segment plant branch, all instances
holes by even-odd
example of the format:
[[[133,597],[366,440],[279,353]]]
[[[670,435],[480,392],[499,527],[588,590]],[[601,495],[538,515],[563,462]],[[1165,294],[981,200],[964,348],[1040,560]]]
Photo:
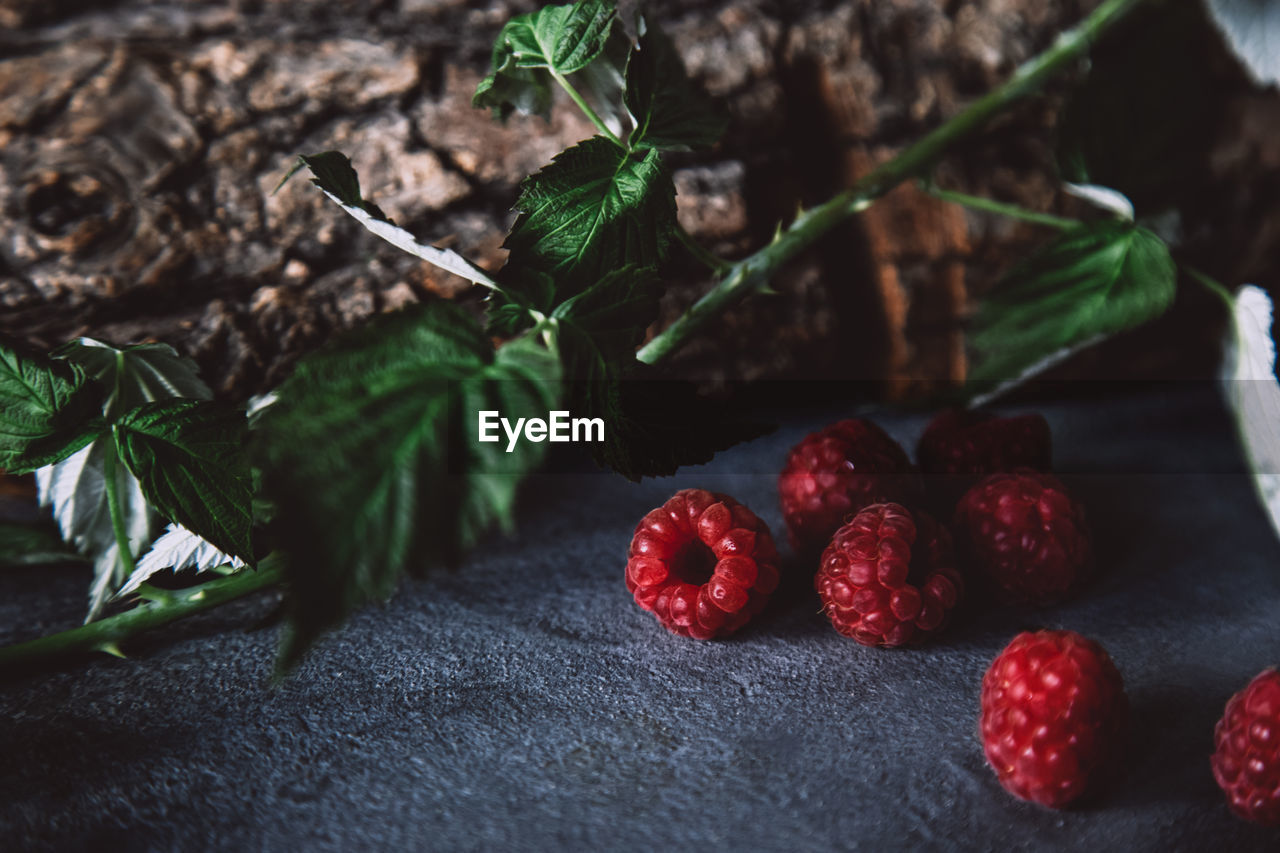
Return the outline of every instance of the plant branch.
[[[1235,311],[1235,299],[1230,290],[1223,284],[1197,269],[1184,264],[1180,266],[1182,271],[1224,302],[1227,307],[1229,315]]]
[[[144,601],[129,610],[76,628],[0,649],[0,674],[60,658],[97,651],[120,656],[117,644],[145,631],[281,583],[283,578],[281,568],[269,557],[263,560],[258,570],[248,569],[183,590],[165,591],[144,585],[139,592]]]
[[[106,443],[104,451],[104,488],[118,554],[118,559],[125,569],[124,578],[130,577],[136,570],[132,547],[127,531],[119,494],[116,469],[118,463],[117,452],[113,444]]]
[[[564,76],[554,70],[549,71],[552,76],[589,120],[594,124],[601,134],[623,150],[630,151],[629,147],[612,131],[608,127],[601,118]]]
[[[773,242],[746,258],[732,264],[724,278],[684,313],[678,320],[638,351],[637,358],[648,363],[657,363],[677,351],[707,323],[737,301],[764,288],[778,269],[837,225],[866,208],[906,179],[925,175],[950,147],[978,132],[990,120],[1084,58],[1095,41],[1137,7],[1157,0],[1106,0],[1076,27],[1061,34],[1050,48],[1021,66],[1006,82],[974,103],[831,200],[798,216]]]
[[[924,191],[938,199],[973,209],[1005,216],[1036,224],[1059,229],[1067,229],[1080,224],[1079,220],[1031,210],[1012,204],[944,189],[927,182],[922,182],[921,187]]]

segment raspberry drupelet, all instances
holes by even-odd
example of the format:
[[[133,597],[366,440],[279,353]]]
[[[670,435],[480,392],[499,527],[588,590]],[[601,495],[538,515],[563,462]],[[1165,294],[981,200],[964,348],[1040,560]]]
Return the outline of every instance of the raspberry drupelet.
[[[791,450],[779,480],[780,502],[793,550],[806,557],[818,555],[838,528],[864,507],[874,503],[889,501],[910,505],[920,497],[922,491],[919,478],[903,449],[878,426],[866,419],[849,419],[837,422],[807,436]]]
[[[963,581],[954,566],[950,537],[946,529],[921,512],[914,514],[899,504],[887,503],[867,506],[837,532],[822,556],[815,583],[827,615],[838,632],[870,646],[898,646],[919,642],[940,629],[963,594]]]
[[[777,549],[766,525],[752,512],[729,496],[696,489],[678,491],[666,503],[646,514],[635,528],[626,569],[626,585],[639,606],[651,612],[670,632],[699,639],[725,636],[739,629],[761,611],[779,581]]]

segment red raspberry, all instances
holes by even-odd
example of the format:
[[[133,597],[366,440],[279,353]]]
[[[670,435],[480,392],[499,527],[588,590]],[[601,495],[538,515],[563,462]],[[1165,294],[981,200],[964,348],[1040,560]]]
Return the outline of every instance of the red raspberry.
[[[1071,631],[1021,632],[996,658],[982,679],[980,728],[986,756],[1004,788],[1015,796],[1053,808],[1061,808],[1094,786],[1120,752],[1129,709],[1121,677],[1107,653],[1095,642]]]
[[[1261,673],[1227,702],[1224,714],[1215,729],[1216,750],[1211,761],[1214,777],[1227,796],[1229,807],[1240,817],[1270,826],[1280,826],[1280,674],[1272,667]]]
[[[990,475],[967,492],[957,507],[954,525],[957,548],[964,564],[976,570],[997,586],[997,596],[1015,604],[1047,605],[1063,600],[1088,578],[1093,568],[1092,551],[1083,509],[1054,476],[1023,469],[1014,473]]]
[[[1048,472],[1051,468],[1051,438],[1048,423],[1041,415],[1033,414],[1001,418],[982,411],[951,409],[939,413],[925,430],[917,446],[917,458],[922,471],[927,474],[968,475],[975,477],[1025,468]]]
[[[884,501],[911,503],[919,496],[919,481],[906,454],[900,446],[875,424],[863,419],[850,419],[838,422],[809,435],[792,449],[779,479],[781,506],[792,546],[798,553],[808,556],[816,554],[827,545],[833,533],[855,513],[871,504]]]
[[[950,536],[945,529],[923,513],[913,514],[897,503],[868,505],[838,531],[822,556],[815,583],[826,612],[838,632],[868,646],[896,646],[919,641],[939,630],[963,593],[963,582],[954,567]]]
[[[666,628],[676,634],[702,639],[732,634],[760,611],[779,582],[777,551],[767,526],[753,513],[729,496],[696,489],[680,490],[662,506],[646,514],[635,529],[626,570],[626,584],[639,606],[653,613]]]

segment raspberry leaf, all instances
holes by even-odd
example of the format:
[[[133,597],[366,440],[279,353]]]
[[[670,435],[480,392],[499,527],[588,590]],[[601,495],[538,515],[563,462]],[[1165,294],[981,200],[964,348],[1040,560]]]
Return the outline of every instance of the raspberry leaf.
[[[270,530],[284,554],[292,598],[291,627],[281,652],[281,667],[292,666],[319,635],[365,602],[388,598],[404,569],[420,572],[432,564],[452,562],[495,522],[507,526],[520,477],[540,460],[545,445],[521,441],[510,454],[503,443],[479,443],[476,429],[478,410],[497,410],[506,418],[545,416],[559,394],[559,364],[536,340],[521,337],[496,351],[468,314],[448,303],[433,303],[383,317],[302,361],[293,376],[278,389],[276,401],[261,412],[254,452],[263,469],[263,490],[277,511]]]
[[[491,55],[491,72],[479,85],[473,98],[473,106],[492,109],[496,117],[505,119],[513,110],[544,115],[550,112],[551,86],[555,76],[564,76],[583,70],[604,52],[615,18],[615,3],[607,0],[580,0],[575,3],[551,6],[511,19],[501,30]]]
[[[220,550],[251,561],[252,495],[249,466],[243,450],[249,438],[244,412],[218,403],[185,399],[171,399],[146,404],[126,414],[114,424],[114,438],[120,458],[138,480],[149,503],[166,516],[199,535]]]
[[[63,538],[80,552],[93,558],[94,576],[89,593],[89,607],[85,622],[96,618],[114,590],[127,579],[128,572],[118,547],[107,498],[108,454],[115,455],[116,451],[111,439],[102,437],[59,463],[39,469],[35,474],[41,506],[50,506]],[[137,480],[124,466],[113,462],[110,466],[124,521],[125,538],[133,555],[142,551],[151,540],[153,514]]]
[[[970,382],[998,386],[988,397],[1011,387],[1073,352],[1100,339],[1151,320],[1170,306],[1175,290],[1175,267],[1165,244],[1150,231],[1122,221],[1103,220],[1074,227],[1009,272],[978,308],[970,338],[975,353]]]
[[[135,592],[154,575],[166,570],[178,571],[189,569],[205,572],[225,566],[235,570],[245,567],[246,563],[235,556],[225,553],[197,534],[177,524],[170,524],[164,534],[158,538],[151,548],[138,562],[137,567],[126,583],[116,594],[115,598],[122,598]]]
[[[13,474],[29,473],[41,467],[61,461],[90,443],[104,428],[94,388],[90,386],[81,367],[43,358],[25,356],[0,345],[0,467]]]
[[[508,267],[526,276],[535,271],[554,278],[558,299],[574,294],[625,266],[658,266],[676,229],[674,182],[656,150],[629,153],[601,137],[594,137],[559,154],[548,166],[526,180],[515,206],[521,213],[504,245],[510,252]],[[551,312],[554,304],[535,305],[542,312]],[[519,290],[518,286],[507,279],[507,289]]]
[[[1280,83],[1280,4],[1263,0],[1206,0],[1211,18],[1223,35],[1227,43],[1260,87]]]
[[[105,430],[92,443],[67,458],[35,472],[41,505],[50,505],[64,540],[94,560],[94,579],[90,587],[88,621],[96,618],[114,590],[127,579],[126,561],[120,552],[109,510],[107,490],[109,471],[119,500],[124,538],[133,557],[150,543],[154,514],[137,480],[124,465],[114,464],[118,458],[116,446]],[[120,348],[84,336],[56,349],[52,356],[83,371],[89,383],[99,391],[103,414],[109,422],[147,402],[178,397],[208,399],[213,393],[199,377],[195,363],[163,344],[145,344]]]
[[[714,144],[723,133],[727,123],[725,118],[698,89],[689,78],[678,53],[664,33],[658,27],[650,25],[633,52],[627,66],[625,102],[635,127],[630,140],[632,148],[653,148],[667,150],[685,150]]]
[[[642,342],[647,326],[657,318],[660,292],[656,271],[653,267],[628,266],[607,274],[595,284],[557,306],[551,316],[563,325],[572,325],[590,338],[600,356],[609,361],[633,360],[636,347]]]
[[[1272,336],[1272,302],[1265,290],[1253,285],[1245,285],[1237,291],[1232,302],[1233,323],[1226,342],[1221,378],[1224,395],[1235,420],[1241,443],[1253,474],[1256,489],[1275,531],[1280,535],[1280,386],[1275,373],[1275,346]]]
[[[395,246],[440,268],[477,284],[494,287],[494,282],[486,273],[456,252],[421,243],[408,231],[395,225],[375,203],[362,198],[357,174],[346,156],[334,150],[312,155],[300,155],[294,165],[276,187],[276,192],[295,174],[304,167],[313,173],[312,182],[368,230]]]
[[[663,378],[635,359],[635,350],[657,313],[659,286],[653,267],[627,267],[607,275],[588,289],[559,305],[552,315],[566,380],[566,395],[574,415],[602,418],[607,426],[604,441],[590,445],[595,461],[632,480],[674,473],[681,466],[709,461],[715,452],[767,432],[769,428],[736,417],[721,406],[699,396],[691,384]]]
[[[53,356],[79,366],[103,393],[103,412],[109,420],[148,402],[176,397],[207,399],[212,397],[211,389],[199,378],[195,362],[180,355],[167,344],[153,343],[118,348],[83,336],[66,344],[54,351]]]

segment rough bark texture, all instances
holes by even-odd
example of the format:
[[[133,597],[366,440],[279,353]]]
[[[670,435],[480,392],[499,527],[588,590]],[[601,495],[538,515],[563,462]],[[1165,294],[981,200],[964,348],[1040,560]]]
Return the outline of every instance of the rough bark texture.
[[[353,156],[367,195],[413,232],[497,269],[518,181],[593,129],[562,98],[549,121],[516,117],[503,127],[469,105],[498,28],[532,2],[463,3],[452,0],[149,3],[0,0],[0,335],[43,348],[83,333],[118,343],[158,338],[192,355],[221,393],[238,399],[276,384],[298,356],[375,313],[436,296],[477,300],[464,284],[371,237],[302,181],[270,194],[296,154],[337,147]],[[709,247],[735,258],[758,246],[800,206],[821,201],[994,85],[1095,4],[1090,0],[731,1],[647,4],[675,39],[691,72],[732,114],[731,130],[714,151],[674,157],[682,223]],[[674,370],[712,384],[739,379],[815,377],[887,380],[895,394],[912,393],[964,375],[962,316],[970,297],[1044,234],[1035,228],[958,209],[904,186],[778,278],[778,295],[742,305],[676,359]],[[1280,217],[1264,203],[1280,181],[1275,139],[1280,113],[1274,94],[1252,92],[1226,58],[1218,58],[1225,123],[1206,152],[1196,211],[1184,221],[1197,255],[1227,280],[1270,279]],[[1051,141],[1059,98],[1051,95],[1026,105],[942,164],[938,178],[950,186],[1042,209],[1070,209],[1056,193]],[[669,321],[707,285],[700,269],[682,255],[670,263],[662,323]]]

